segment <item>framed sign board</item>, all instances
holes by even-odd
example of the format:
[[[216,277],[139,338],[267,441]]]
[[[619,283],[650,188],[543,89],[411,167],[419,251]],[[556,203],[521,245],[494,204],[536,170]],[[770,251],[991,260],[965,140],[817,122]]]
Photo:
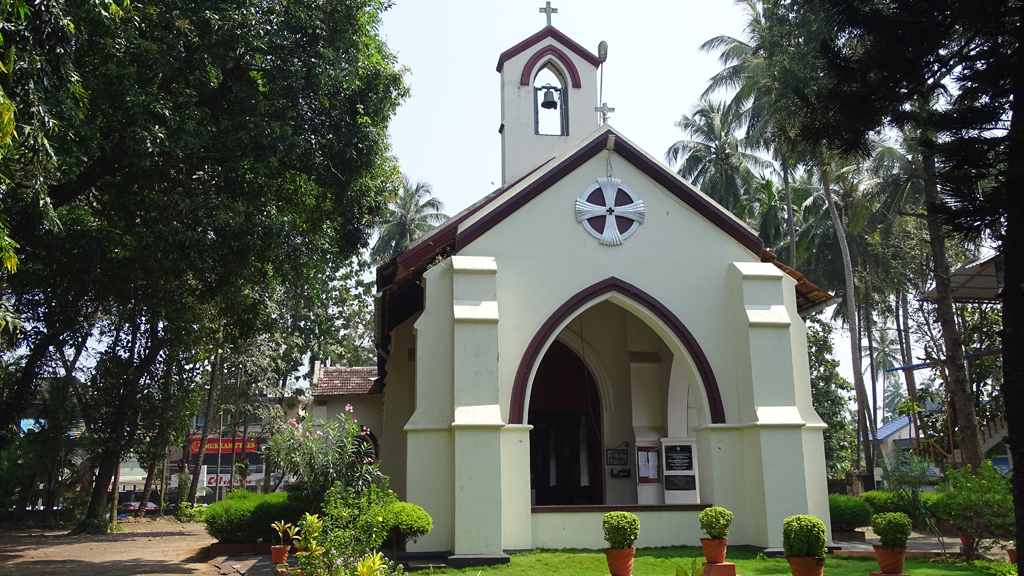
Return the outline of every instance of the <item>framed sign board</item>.
[[[640,484],[655,483],[660,483],[660,448],[653,446],[637,446],[637,481]]]
[[[697,488],[695,475],[686,474],[684,475],[665,475],[665,489],[672,491],[695,491]]]
[[[667,445],[664,447],[665,453],[665,468],[666,472],[691,472],[694,470],[693,453],[693,447],[690,443],[680,445]]]
[[[622,448],[624,449],[606,449],[606,465],[611,466],[628,466],[628,449]]]

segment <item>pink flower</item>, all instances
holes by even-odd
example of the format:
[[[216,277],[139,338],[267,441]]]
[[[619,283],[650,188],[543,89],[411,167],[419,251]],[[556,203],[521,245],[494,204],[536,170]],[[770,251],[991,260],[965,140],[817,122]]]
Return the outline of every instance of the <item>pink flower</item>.
[[[360,434],[363,435],[367,435],[370,431],[369,427],[363,426],[362,425]]]
[[[346,412],[352,413],[354,410],[353,406],[350,404],[346,404],[345,409]]]
[[[373,463],[373,459],[371,458],[367,458],[364,462],[364,464],[371,464]]]
[[[293,418],[288,420],[288,424],[293,426],[297,426],[297,423],[295,418]]]
[[[323,436],[323,435],[322,431],[318,430],[316,432],[316,436]]]

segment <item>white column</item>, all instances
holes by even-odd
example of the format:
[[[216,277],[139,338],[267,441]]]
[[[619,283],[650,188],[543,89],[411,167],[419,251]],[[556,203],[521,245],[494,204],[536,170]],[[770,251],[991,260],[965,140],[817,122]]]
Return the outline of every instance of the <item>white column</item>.
[[[496,289],[496,260],[489,257],[453,256],[453,272],[454,364],[454,421],[452,425],[454,441],[454,556],[503,556],[502,535],[502,429],[505,424],[502,420],[499,402],[498,351],[498,309]]]

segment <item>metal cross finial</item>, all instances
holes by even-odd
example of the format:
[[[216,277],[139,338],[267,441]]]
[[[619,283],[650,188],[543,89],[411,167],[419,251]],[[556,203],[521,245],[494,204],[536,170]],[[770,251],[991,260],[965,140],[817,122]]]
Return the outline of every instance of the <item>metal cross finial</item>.
[[[547,20],[547,26],[552,26],[551,18],[552,13],[558,13],[558,8],[552,8],[550,1],[547,1],[545,7],[541,7],[539,10],[540,13],[545,13]]]
[[[603,105],[599,107],[595,107],[595,111],[600,112],[601,124],[607,123],[609,114],[615,112],[615,108],[609,107],[606,102],[601,104]]]

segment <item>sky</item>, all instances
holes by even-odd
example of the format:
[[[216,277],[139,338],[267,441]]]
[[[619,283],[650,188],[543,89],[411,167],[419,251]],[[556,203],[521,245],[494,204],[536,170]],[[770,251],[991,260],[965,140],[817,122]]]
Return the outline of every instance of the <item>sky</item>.
[[[479,0],[475,2],[447,0],[400,0],[384,15],[381,33],[406,69],[411,95],[401,106],[390,128],[393,151],[409,179],[429,182],[435,195],[446,204],[445,213],[453,216],[500,185],[500,76],[496,69],[499,54],[546,26],[546,16],[538,11],[545,3],[537,0]],[[722,69],[716,55],[700,52],[700,44],[719,34],[742,38],[745,10],[730,0],[617,0],[555,0],[552,25],[595,54],[600,40],[610,45],[604,72],[604,101],[616,109],[609,123],[657,159],[684,134],[673,124],[684,114],[692,113],[711,76]],[[838,327],[835,349],[841,375],[852,380],[849,340]]]
[[[398,0],[393,8],[384,14],[381,32],[403,66],[409,69],[407,80],[412,92],[391,124],[392,147],[404,173],[412,180],[430,182],[435,195],[445,203],[447,214],[454,215],[500,185],[500,76],[496,69],[499,54],[546,26],[546,16],[538,11],[546,3],[538,0],[479,0],[475,2],[442,0]],[[552,25],[595,54],[602,39],[610,45],[604,72],[604,100],[616,110],[609,123],[655,157],[662,157],[666,149],[683,135],[673,122],[692,112],[710,77],[721,68],[715,55],[698,52],[700,44],[718,34],[742,36],[744,12],[730,0],[686,0],[666,1],[554,0],[551,5],[560,12],[552,15]]]

